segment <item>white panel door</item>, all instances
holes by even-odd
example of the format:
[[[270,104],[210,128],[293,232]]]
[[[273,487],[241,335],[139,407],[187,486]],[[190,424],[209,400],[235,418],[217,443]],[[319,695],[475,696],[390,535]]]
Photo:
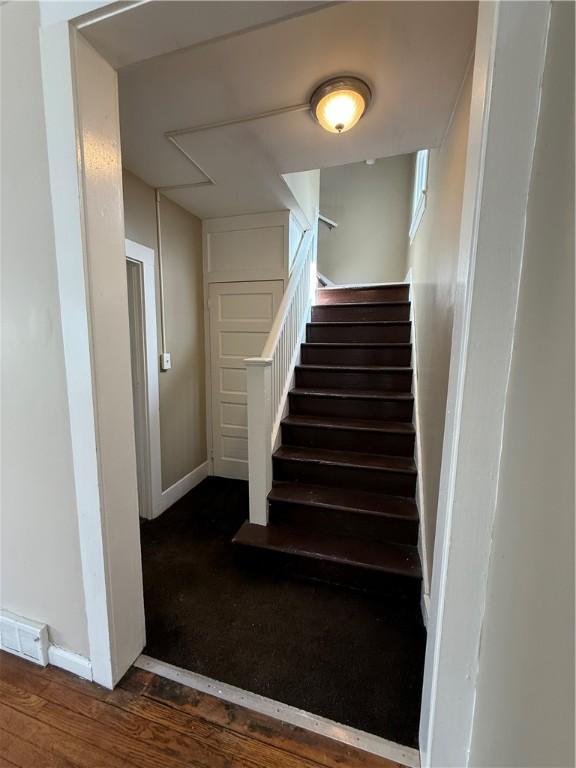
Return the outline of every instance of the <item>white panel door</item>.
[[[211,356],[213,457],[215,475],[232,478],[248,479],[247,420],[247,406],[245,358],[260,356],[283,294],[283,281],[269,281],[225,283],[214,283],[209,285],[209,303]]]

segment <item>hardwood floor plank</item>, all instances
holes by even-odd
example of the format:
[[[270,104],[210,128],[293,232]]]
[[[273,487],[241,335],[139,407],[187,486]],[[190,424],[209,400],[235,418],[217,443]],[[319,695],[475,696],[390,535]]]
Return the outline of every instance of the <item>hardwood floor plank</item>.
[[[176,710],[161,703],[144,697],[125,696],[120,709],[113,704],[122,698],[111,696],[106,703],[98,701],[53,682],[46,689],[43,695],[49,701],[91,718],[108,727],[114,727],[162,750],[162,755],[168,755],[185,763],[193,756],[195,760],[208,768],[220,766],[252,766],[256,768],[267,768],[272,765],[278,768],[318,768],[317,763],[229,731],[221,726]],[[120,690],[117,694],[128,693]]]
[[[41,695],[41,691],[51,682],[57,682],[71,687],[95,698],[102,700],[106,700],[111,691],[99,685],[52,666],[45,668],[22,659],[10,654],[0,652],[0,679],[24,690]]]
[[[259,768],[403,768],[397,762],[384,759],[170,681],[144,670],[131,669],[116,688],[111,691],[53,667],[43,668],[0,651],[0,696],[4,705],[0,712],[0,727],[11,733],[10,745],[22,742],[20,751],[9,752],[0,748],[0,754],[19,768],[132,768]],[[41,761],[35,752],[50,756]]]
[[[0,721],[7,732],[12,733],[29,742],[48,755],[55,754],[67,759],[76,768],[138,768],[138,764],[119,758],[113,754],[88,743],[12,708],[0,701]],[[37,763],[31,763],[25,768],[40,768]]]
[[[204,768],[208,764],[197,761],[195,754],[189,753],[182,761],[173,757],[168,736],[155,733],[161,746],[156,746],[150,737],[150,731],[142,727],[140,723],[119,723],[122,710],[110,707],[111,712],[100,721],[52,703],[34,695],[22,692],[6,683],[0,682],[0,699],[12,708],[62,732],[67,733],[104,750],[111,749],[118,758],[145,768],[181,768],[186,765],[195,768]],[[96,700],[84,697],[91,703],[108,706]],[[213,761],[214,768],[220,768],[219,762]],[[68,690],[69,697],[74,694]]]
[[[76,768],[79,764],[71,762],[63,756],[40,749],[36,746],[22,738],[18,735],[9,733],[0,728],[0,754],[11,760],[11,764],[20,768],[29,768],[34,765],[38,768]]]
[[[138,695],[145,695],[147,688],[155,677],[154,673],[135,667],[131,667],[118,684],[117,689],[119,688]]]
[[[146,688],[145,697],[154,699],[190,714],[195,715],[252,738],[296,753],[302,757],[310,759],[328,768],[338,768],[342,766],[349,768],[402,768],[399,763],[376,756],[276,719],[270,718],[243,707],[225,701],[158,676],[153,675]]]

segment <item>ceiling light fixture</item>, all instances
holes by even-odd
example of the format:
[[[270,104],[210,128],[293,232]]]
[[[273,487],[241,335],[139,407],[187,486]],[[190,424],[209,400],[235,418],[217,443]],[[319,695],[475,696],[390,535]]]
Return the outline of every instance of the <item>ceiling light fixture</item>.
[[[332,79],[318,86],[311,97],[310,106],[313,117],[328,132],[340,134],[349,130],[359,121],[366,111],[370,103],[372,95],[369,86],[363,81],[355,77],[344,76]]]

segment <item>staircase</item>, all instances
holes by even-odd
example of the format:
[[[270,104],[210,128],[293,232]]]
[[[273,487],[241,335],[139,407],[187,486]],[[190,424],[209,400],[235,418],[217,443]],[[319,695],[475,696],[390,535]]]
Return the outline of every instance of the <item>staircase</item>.
[[[233,539],[246,561],[266,568],[281,568],[290,575],[318,579],[357,588],[383,590],[398,589],[420,596],[421,569],[417,548],[418,514],[414,498],[417,472],[413,457],[415,436],[412,420],[413,403],[408,285],[393,284],[374,287],[318,288],[299,363],[295,370],[295,387],[289,392],[289,413],[281,423],[282,444],[273,456],[273,484],[269,497],[269,526],[245,523]]]

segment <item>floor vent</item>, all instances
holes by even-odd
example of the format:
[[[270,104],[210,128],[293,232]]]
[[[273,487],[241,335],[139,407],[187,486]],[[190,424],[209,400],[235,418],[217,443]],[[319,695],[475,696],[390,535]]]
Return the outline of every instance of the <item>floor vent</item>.
[[[26,619],[6,611],[0,611],[0,649],[10,652],[23,658],[44,666],[48,665],[48,649],[49,643],[47,625]]]

